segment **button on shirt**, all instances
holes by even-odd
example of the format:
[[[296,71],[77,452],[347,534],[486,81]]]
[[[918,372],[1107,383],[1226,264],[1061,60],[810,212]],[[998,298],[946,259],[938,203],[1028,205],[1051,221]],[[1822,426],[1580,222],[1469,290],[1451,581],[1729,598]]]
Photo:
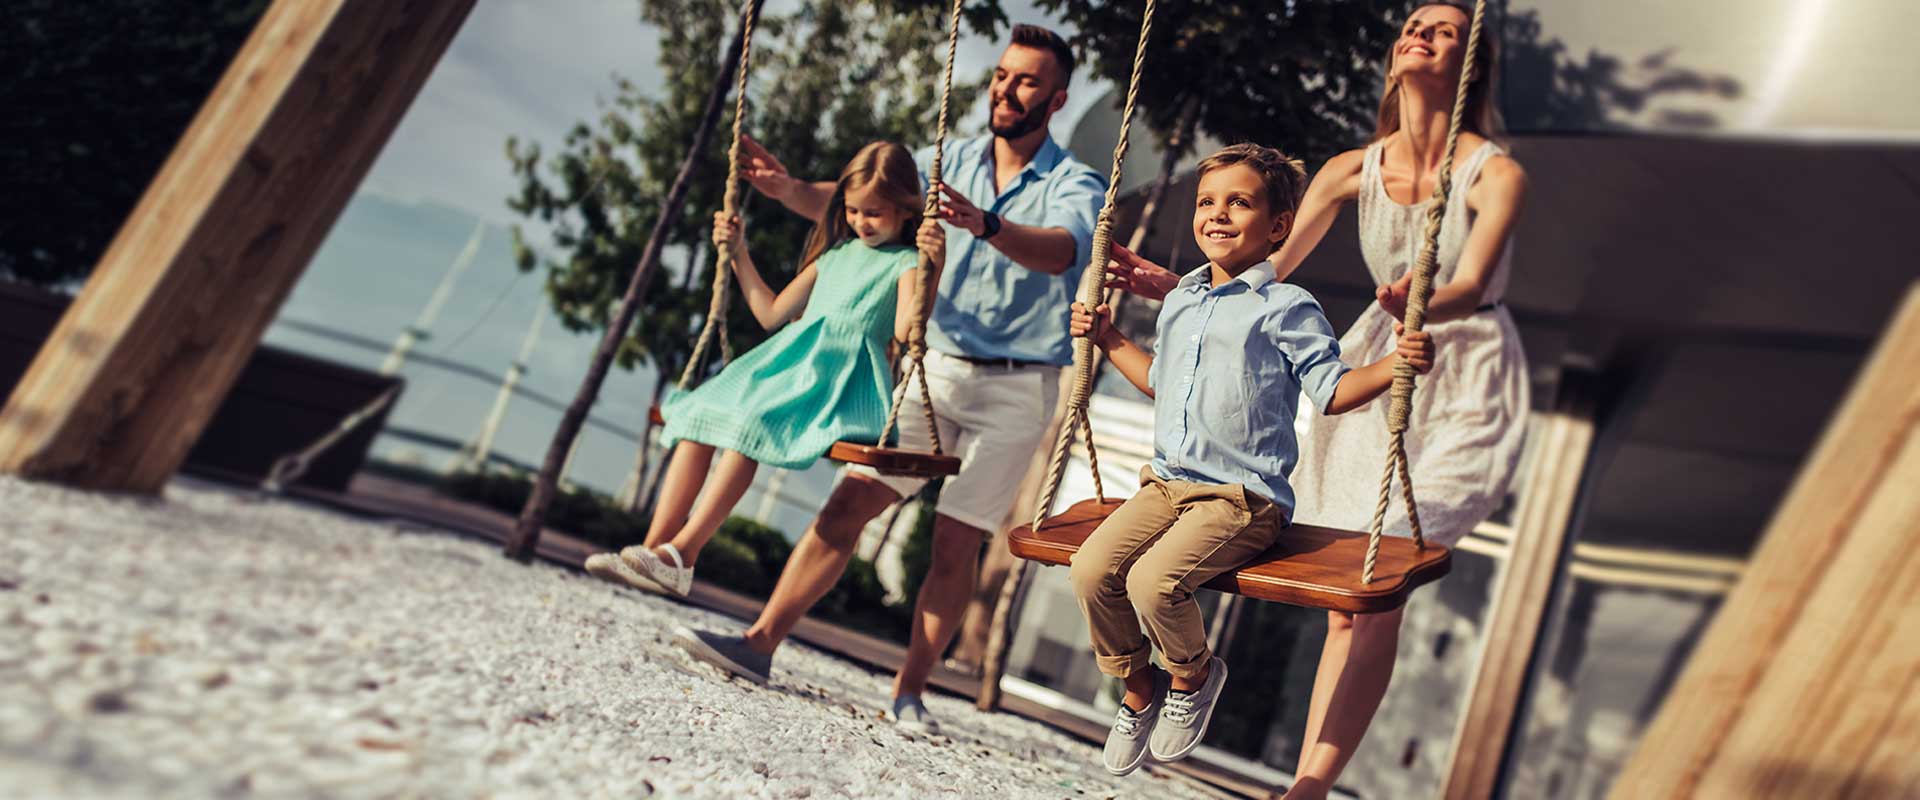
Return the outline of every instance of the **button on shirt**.
[[[1150,466],[1162,478],[1217,484],[1239,484],[1273,502],[1289,520],[1296,500],[1287,479],[1299,458],[1294,426],[1298,397],[1303,392],[1323,412],[1331,402],[1338,382],[1350,369],[1341,361],[1338,340],[1317,301],[1305,289],[1273,280],[1273,268],[1264,261],[1222,285],[1212,286],[1210,265],[1186,274],[1166,297],[1157,324],[1159,351],[1147,375],[1155,396],[1155,456]]]
[[[1090,253],[1094,225],[1106,188],[1106,180],[1047,138],[1030,161],[1007,185],[996,192],[991,135],[947,143],[943,160],[943,180],[979,208],[1000,215],[1003,220],[1028,226],[1066,229],[1076,244],[1071,268],[1061,275],[1051,275],[1022,267],[997,248],[959,228],[947,225],[947,256],[927,335],[932,350],[975,358],[1005,358],[1065,365],[1072,362],[1072,345],[1064,320]],[[927,146],[914,155],[924,181],[928,180],[933,150]]]

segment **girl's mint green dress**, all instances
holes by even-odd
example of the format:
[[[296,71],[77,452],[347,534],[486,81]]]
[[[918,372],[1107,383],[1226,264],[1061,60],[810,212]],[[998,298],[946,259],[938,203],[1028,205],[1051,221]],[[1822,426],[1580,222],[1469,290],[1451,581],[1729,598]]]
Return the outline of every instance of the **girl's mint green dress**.
[[[898,278],[917,264],[917,250],[906,246],[870,247],[856,238],[840,244],[818,257],[816,283],[801,317],[735,360],[701,386],[668,398],[663,404],[663,443],[669,446],[683,439],[736,451],[760,463],[790,469],[806,469],[840,439],[871,442],[881,433],[891,400],[892,378],[885,351],[895,324]]]

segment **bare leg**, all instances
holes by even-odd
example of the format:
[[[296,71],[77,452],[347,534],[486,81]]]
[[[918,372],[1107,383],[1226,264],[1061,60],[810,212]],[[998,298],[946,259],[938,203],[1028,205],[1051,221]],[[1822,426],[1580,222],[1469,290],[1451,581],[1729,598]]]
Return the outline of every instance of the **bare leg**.
[[[1314,714],[1310,707],[1309,734],[1295,782],[1285,797],[1291,800],[1308,800],[1325,797],[1361,742],[1387,689],[1395,662],[1402,609],[1386,613],[1354,616],[1343,635],[1348,639],[1339,669],[1315,731]],[[1329,650],[1324,650],[1321,670],[1315,681],[1315,706],[1326,682]],[[1329,625],[1328,648],[1333,648],[1336,634],[1335,626]]]
[[[1342,612],[1328,611],[1326,632],[1323,647],[1310,697],[1309,713],[1295,772],[1296,777],[1305,774],[1307,759],[1320,735],[1328,706],[1347,659],[1353,631],[1354,615]]]
[[[685,523],[704,482],[715,450],[712,446],[690,441],[680,441],[673,450],[663,478],[645,542],[647,548],[656,548],[672,539]]]
[[[939,514],[935,519],[932,561],[917,597],[907,655],[895,681],[894,696],[921,694],[934,665],[957,633],[972,593],[981,545],[988,533]]]
[[[1186,678],[1176,675],[1170,675],[1170,688],[1175,691],[1186,692],[1192,692],[1197,691],[1204,686],[1210,676],[1210,661],[1203,665],[1202,671],[1194,677]]]
[[[852,556],[863,527],[900,498],[895,492],[883,484],[856,474],[847,476],[836,487],[827,502],[790,555],[775,587],[758,618],[745,634],[748,646],[757,652],[770,655],[790,633],[793,627],[839,580]]]
[[[1157,668],[1150,666],[1136,670],[1121,680],[1125,691],[1122,701],[1129,709],[1135,712],[1143,711],[1154,699],[1154,686]]]
[[[991,631],[991,622],[1003,582],[1010,574],[1015,558],[1005,547],[990,547],[982,560],[972,596],[967,606],[959,636],[951,654],[952,664],[977,674],[985,659],[984,654]]]
[[[750,485],[758,467],[758,463],[736,451],[724,450],[719,465],[713,472],[685,524],[670,541],[690,567],[696,562],[700,551],[718,530]],[[666,557],[666,552],[659,552],[662,557]]]

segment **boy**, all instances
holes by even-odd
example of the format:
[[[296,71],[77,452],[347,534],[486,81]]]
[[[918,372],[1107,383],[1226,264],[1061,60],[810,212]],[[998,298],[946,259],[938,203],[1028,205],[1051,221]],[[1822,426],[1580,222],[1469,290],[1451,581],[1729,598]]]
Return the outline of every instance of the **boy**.
[[[1394,357],[1355,369],[1341,363],[1337,339],[1318,304],[1304,289],[1275,281],[1267,258],[1286,238],[1306,179],[1302,168],[1272,148],[1241,143],[1201,161],[1192,232],[1209,263],[1186,275],[1166,298],[1158,322],[1158,360],[1111,327],[1108,309],[1073,304],[1072,334],[1092,338],[1120,373],[1155,400],[1155,457],[1142,472],[1142,490],[1120,507],[1087,539],[1071,562],[1070,578],[1087,618],[1099,669],[1123,680],[1127,692],[1105,747],[1103,765],[1116,776],[1131,773],[1150,755],[1161,762],[1184,758],[1200,743],[1227,675],[1224,662],[1210,653],[1193,593],[1203,583],[1266,550],[1289,521],[1294,500],[1287,479],[1298,456],[1293,424],[1297,399],[1303,392],[1323,412],[1336,415],[1363,406],[1390,387]],[[1425,333],[1401,334],[1398,354],[1422,374],[1431,368],[1434,345]],[[1149,665],[1149,641],[1161,653],[1165,674]]]

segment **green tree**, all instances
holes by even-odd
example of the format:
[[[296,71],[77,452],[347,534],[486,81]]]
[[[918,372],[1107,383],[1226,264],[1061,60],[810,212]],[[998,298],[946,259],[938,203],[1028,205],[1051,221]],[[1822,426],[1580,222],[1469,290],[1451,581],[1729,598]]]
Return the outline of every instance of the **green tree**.
[[[52,286],[73,284],[85,278],[267,6],[266,0],[123,0],[111,3],[64,0],[16,0],[0,18],[0,139],[0,182],[0,278]]]
[[[1168,146],[1131,243],[1136,247],[1157,212],[1175,166],[1190,153],[1197,131],[1227,142],[1254,141],[1278,147],[1312,165],[1356,144],[1369,128],[1378,99],[1383,59],[1410,4],[1404,0],[1294,0],[1250,4],[1236,0],[1192,0],[1157,5],[1136,114]],[[1074,43],[1098,73],[1124,91],[1133,67],[1144,2],[1113,3],[1102,0],[1039,0],[1040,7],[1057,14],[1076,31]]]
[[[712,128],[717,101],[731,88],[734,57],[722,53],[734,9],[720,0],[643,0],[641,18],[661,30],[661,63],[669,78],[666,98],[651,99],[626,80],[597,120],[578,124],[549,158],[536,146],[509,141],[507,154],[522,185],[509,207],[549,227],[551,256],[541,256],[517,230],[521,269],[544,269],[555,312],[573,330],[599,330],[607,335],[548,452],[548,469],[530,499],[508,553],[529,556],[551,487],[546,475],[564,458],[612,363],[652,366],[663,383],[686,363],[711,277],[711,259],[677,288],[654,265],[666,242],[700,250],[725,186],[727,137],[702,142],[699,131]],[[747,130],[776,151],[797,174],[832,176],[868,141],[885,138],[915,147],[932,139],[945,46],[945,4],[900,0],[883,6],[842,0],[810,0],[789,14],[762,16],[754,36]],[[770,282],[778,285],[794,275],[810,223],[778,209],[756,215],[748,203],[748,241]],[[746,309],[736,309],[722,330],[743,350],[765,337]],[[973,8],[964,17],[988,26],[1001,17],[992,2]],[[953,107],[966,108],[981,89],[977,84],[954,87]]]

